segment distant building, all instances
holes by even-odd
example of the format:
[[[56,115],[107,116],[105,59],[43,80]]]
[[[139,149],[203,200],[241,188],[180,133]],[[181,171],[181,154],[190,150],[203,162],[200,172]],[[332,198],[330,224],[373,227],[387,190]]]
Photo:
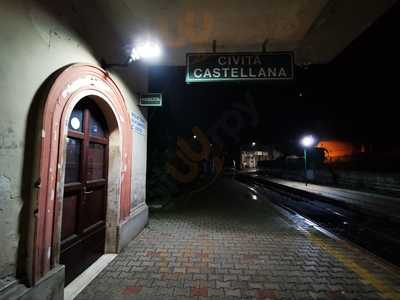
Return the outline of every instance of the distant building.
[[[241,169],[252,168],[257,168],[258,162],[262,161],[266,161],[275,160],[283,155],[275,147],[271,146],[258,146],[256,147],[248,147],[242,148],[240,155],[240,165]]]

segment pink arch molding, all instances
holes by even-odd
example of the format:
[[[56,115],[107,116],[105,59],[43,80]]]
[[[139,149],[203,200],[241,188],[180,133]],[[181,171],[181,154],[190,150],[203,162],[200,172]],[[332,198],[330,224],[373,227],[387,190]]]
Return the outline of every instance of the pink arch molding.
[[[60,151],[65,143],[62,138],[65,133],[65,125],[66,111],[71,110],[79,97],[91,95],[95,95],[109,104],[117,122],[120,135],[121,169],[119,201],[120,211],[119,223],[129,215],[131,200],[132,138],[130,118],[122,93],[107,72],[98,67],[84,64],[76,64],[68,67],[61,72],[52,84],[45,103],[43,114],[40,148],[40,160],[39,167],[40,185],[37,192],[37,205],[33,243],[32,282],[35,283],[52,268],[52,247],[57,225],[57,219],[60,213],[58,205],[63,189],[61,185],[63,175],[61,166],[63,158]]]

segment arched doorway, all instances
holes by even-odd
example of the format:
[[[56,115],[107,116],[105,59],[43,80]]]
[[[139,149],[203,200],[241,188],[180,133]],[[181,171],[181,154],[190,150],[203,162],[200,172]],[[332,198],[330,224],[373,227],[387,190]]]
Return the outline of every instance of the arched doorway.
[[[66,285],[88,267],[105,252],[105,232],[107,201],[108,163],[109,157],[108,153],[109,135],[107,123],[101,110],[94,101],[87,97],[78,102],[73,109],[69,118],[67,137],[63,203],[61,229],[60,254],[60,263],[65,265]]]
[[[33,262],[27,272],[33,285],[51,269],[61,263],[67,264],[68,282],[89,265],[100,253],[117,253],[119,248],[119,227],[129,215],[131,194],[132,136],[129,113],[121,92],[106,72],[95,66],[77,64],[66,68],[52,81],[50,90],[44,105],[40,146],[40,155],[35,204],[33,208],[32,257],[27,259]],[[93,209],[85,215],[84,207],[91,201],[98,202]],[[81,259],[82,268],[73,267],[75,259]],[[100,156],[104,158],[104,164],[100,163]],[[79,171],[75,170],[79,161]]]

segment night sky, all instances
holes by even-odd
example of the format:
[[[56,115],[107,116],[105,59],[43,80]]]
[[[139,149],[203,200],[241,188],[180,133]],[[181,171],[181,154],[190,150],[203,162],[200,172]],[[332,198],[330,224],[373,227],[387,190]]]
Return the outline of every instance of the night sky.
[[[163,108],[150,108],[149,135],[149,151],[156,147],[174,143],[177,136],[190,137],[192,128],[197,125],[206,133],[225,114],[232,110],[233,103],[245,102],[246,96],[250,96],[257,110],[258,120],[244,117],[245,123],[240,133],[240,140],[227,139],[225,147],[229,151],[237,151],[241,145],[255,141],[260,144],[295,145],[303,134],[311,133],[322,139],[337,139],[374,145],[375,149],[397,147],[400,143],[398,108],[397,102],[400,98],[400,78],[398,74],[400,63],[399,31],[400,7],[399,3],[394,8],[375,23],[328,65],[312,65],[307,68],[296,67],[296,80],[289,83],[221,83],[206,84],[202,83],[187,85],[185,81],[185,67],[155,67],[151,69],[149,87],[151,92],[163,92]]]

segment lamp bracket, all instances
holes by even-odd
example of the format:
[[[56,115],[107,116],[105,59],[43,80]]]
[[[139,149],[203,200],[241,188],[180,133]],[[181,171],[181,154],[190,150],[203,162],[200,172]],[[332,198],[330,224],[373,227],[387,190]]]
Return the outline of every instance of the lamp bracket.
[[[133,60],[129,57],[126,61],[127,62],[121,63],[107,63],[105,59],[101,59],[100,63],[102,68],[106,70],[107,69],[109,69],[117,67],[124,68],[129,66]]]

